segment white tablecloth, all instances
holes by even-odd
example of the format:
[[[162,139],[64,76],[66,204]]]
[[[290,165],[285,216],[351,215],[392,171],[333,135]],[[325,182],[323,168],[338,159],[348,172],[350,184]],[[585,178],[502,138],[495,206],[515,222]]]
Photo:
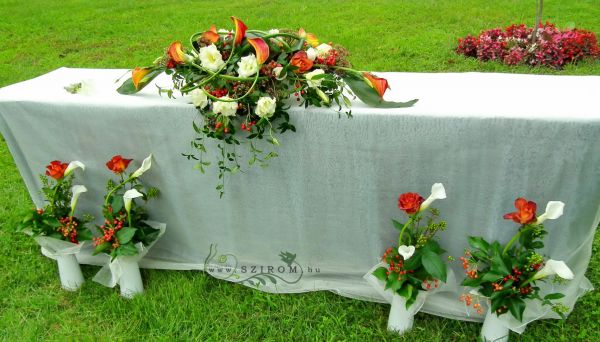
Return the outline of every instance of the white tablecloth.
[[[126,70],[60,69],[37,78],[0,89],[0,128],[35,203],[42,206],[38,176],[50,160],[80,160],[88,166],[84,174],[77,177],[90,190],[80,198],[80,208],[98,216],[107,177],[112,176],[103,164],[116,153],[136,160],[135,168],[148,153],[154,153],[153,168],[143,177],[146,183],[161,187],[162,197],[150,204],[151,219],[167,223],[167,232],[143,261],[145,267],[176,269],[203,269],[206,258],[218,277],[218,266],[237,266],[238,274],[226,279],[239,282],[252,276],[261,290],[280,292],[329,290],[355,298],[379,301],[383,299],[361,278],[398,236],[389,219],[405,220],[396,203],[401,192],[416,191],[427,197],[432,182],[443,182],[449,198],[435,203],[448,223],[448,230],[439,235],[442,246],[454,257],[461,256],[469,234],[507,241],[515,232],[516,224],[502,219],[502,214],[513,211],[513,200],[520,195],[537,202],[540,213],[549,199],[566,202],[565,216],[546,225],[550,233],[544,252],[552,258],[565,260],[577,276],[567,287],[566,305],[573,305],[577,297],[592,286],[584,276],[590,258],[594,232],[600,220],[600,77],[546,76],[476,73],[442,74],[406,73],[380,73],[391,82],[390,100],[421,99],[414,107],[402,109],[374,109],[355,102],[350,120],[332,110],[293,108],[289,113],[298,133],[286,133],[278,138],[282,145],[268,168],[250,168],[229,178],[224,199],[218,199],[214,167],[204,176],[179,154],[190,152],[189,143],[194,134],[190,123],[199,113],[182,98],[174,100],[159,96],[153,84],[134,97],[116,94],[117,80]],[[472,319],[458,300],[459,292],[431,295],[423,310],[458,319]],[[89,94],[69,94],[62,87],[83,80],[94,87]],[[284,263],[279,252],[294,253],[298,273],[277,271]],[[460,263],[451,264],[460,281],[462,274]],[[280,276],[274,283],[263,273]],[[211,246],[216,247],[215,258],[209,258]],[[168,85],[170,80],[161,77],[157,82]]]

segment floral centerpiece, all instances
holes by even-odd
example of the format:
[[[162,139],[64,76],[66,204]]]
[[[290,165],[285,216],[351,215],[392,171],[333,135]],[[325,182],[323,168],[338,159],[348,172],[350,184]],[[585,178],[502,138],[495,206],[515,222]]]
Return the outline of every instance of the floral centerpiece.
[[[303,30],[250,30],[240,19],[232,17],[235,29],[231,31],[212,27],[206,31],[193,34],[190,38],[188,48],[179,42],[172,43],[163,55],[156,60],[152,66],[134,69],[130,79],[126,80],[117,91],[123,94],[132,94],[141,90],[157,76],[164,72],[172,76],[174,89],[189,96],[200,113],[200,121],[192,123],[196,135],[190,143],[195,152],[183,155],[188,159],[196,162],[196,168],[203,173],[211,163],[206,143],[209,139],[217,142],[219,150],[217,161],[219,176],[218,192],[223,196],[226,173],[235,173],[242,168],[240,151],[235,148],[243,142],[248,142],[247,164],[266,166],[269,159],[277,156],[276,152],[267,150],[257,145],[256,140],[265,139],[273,145],[280,145],[276,135],[296,130],[288,112],[291,106],[289,99],[301,106],[336,107],[351,117],[350,98],[355,95],[369,105],[377,107],[410,107],[416,100],[404,103],[383,101],[383,95],[389,87],[387,80],[369,73],[352,69],[348,60],[348,52],[341,45],[320,42],[316,36]],[[173,89],[158,89],[172,97]]]
[[[426,199],[417,193],[408,192],[399,196],[398,207],[407,214],[408,218],[404,224],[392,219],[394,227],[399,230],[398,246],[388,248],[382,258],[383,266],[376,268],[372,274],[377,278],[385,283],[385,290],[393,291],[394,295],[387,329],[400,332],[411,329],[415,310],[408,311],[418,301],[419,295],[423,296],[423,291],[433,290],[439,287],[441,282],[446,282],[448,273],[446,264],[441,256],[445,252],[434,238],[435,234],[446,227],[445,221],[439,219],[439,211],[430,205],[436,200],[446,198],[444,186],[440,183],[436,183],[432,187],[430,196]]]
[[[538,300],[543,305],[549,305],[561,316],[568,310],[564,305],[551,302],[564,297],[562,293],[551,293],[541,297],[539,283],[547,280],[551,276],[558,276],[554,279],[573,279],[574,275],[564,262],[545,258],[537,251],[544,247],[543,239],[547,232],[543,224],[546,220],[559,218],[563,213],[564,203],[557,201],[548,202],[545,213],[536,217],[537,203],[519,197],[515,202],[516,212],[504,215],[505,219],[511,220],[519,224],[518,230],[505,246],[496,241],[490,243],[481,237],[469,237],[468,241],[471,248],[466,251],[465,256],[461,258],[467,277],[463,280],[462,285],[474,288],[471,294],[461,296],[461,299],[482,313],[479,297],[489,300],[489,308],[482,334],[486,340],[508,339],[508,329],[506,325],[498,322],[498,317],[509,313],[521,323],[528,302]]]
[[[74,161],[66,163],[56,160],[46,166],[45,175],[39,175],[46,204],[43,208],[32,209],[28,212],[17,227],[17,231],[21,231],[33,236],[42,247],[42,251],[48,256],[57,260],[62,287],[68,290],[77,290],[83,282],[83,277],[75,256],[81,247],[79,242],[92,239],[92,235],[86,224],[94,218],[88,215],[81,217],[75,216],[78,200],[81,194],[87,191],[86,187],[82,185],[73,185],[75,170],[79,168],[85,170],[85,165],[79,161]]]
[[[518,25],[514,24],[509,26],[504,29],[498,28],[483,31],[477,36],[469,36],[459,39],[456,52],[467,57],[472,57],[482,61],[498,61],[508,65],[517,65],[522,64],[532,66],[546,66],[560,69],[567,64],[574,63],[588,59],[597,59],[600,55],[600,49],[595,34],[589,31],[577,29],[560,30],[550,23],[539,25],[535,37],[532,29],[523,24]]]
[[[94,280],[108,286],[112,287],[119,283],[122,295],[126,297],[130,297],[143,291],[143,287],[139,270],[138,262],[145,254],[152,244],[164,231],[164,224],[158,224],[148,221],[148,213],[143,205],[136,203],[136,199],[141,199],[145,202],[159,195],[158,188],[144,186],[140,180],[141,176],[151,168],[152,154],[144,159],[140,167],[129,174],[125,173],[132,159],[127,159],[118,154],[106,163],[107,168],[120,178],[116,181],[110,178],[107,184],[107,193],[104,199],[103,211],[104,223],[97,227],[101,235],[94,238],[95,249],[94,254],[104,253],[110,255],[111,263],[100,271]]]

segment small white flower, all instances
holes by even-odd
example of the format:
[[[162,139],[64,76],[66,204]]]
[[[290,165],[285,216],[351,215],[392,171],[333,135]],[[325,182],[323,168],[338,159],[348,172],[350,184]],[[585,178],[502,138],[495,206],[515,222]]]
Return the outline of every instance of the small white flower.
[[[277,29],[270,29],[268,32],[269,35],[276,34],[280,33],[281,32]]]
[[[280,66],[278,67],[273,68],[273,74],[278,80],[282,80],[286,78],[287,74],[282,77],[280,77],[281,73],[283,69],[284,68]]]
[[[440,199],[444,199],[446,198],[446,194],[445,189],[442,183],[434,183],[431,189],[431,194],[421,205],[419,211],[423,211],[427,209],[435,200]]]
[[[259,71],[259,66],[255,54],[250,54],[250,55],[242,57],[238,63],[237,62],[238,68],[238,73],[240,77],[249,77],[255,74]]]
[[[332,48],[332,46],[324,43],[319,45],[316,48],[317,56],[321,58],[325,58],[329,55],[330,51]]]
[[[563,210],[565,205],[563,202],[559,201],[551,201],[547,203],[546,212],[538,217],[536,223],[539,224],[543,223],[545,220],[550,219],[556,219],[562,216],[563,214]]]
[[[324,70],[320,69],[316,69],[312,71],[305,74],[305,78],[307,79],[307,83],[309,87],[311,87],[315,88],[319,86],[320,86],[321,82],[322,82],[323,78],[321,78],[314,80],[312,78],[318,75],[325,74]]]
[[[76,207],[77,203],[79,197],[82,193],[87,192],[87,188],[83,185],[75,185],[71,188],[72,194],[70,206],[71,208],[71,215],[73,215]]]
[[[123,196],[124,202],[124,206],[128,214],[129,214],[130,210],[131,210],[132,200],[135,198],[141,197],[144,195],[138,191],[138,190],[134,188],[126,191]]]
[[[408,260],[414,254],[415,250],[415,246],[409,245],[410,246],[402,245],[398,247],[398,253],[402,256],[404,260]]]
[[[195,60],[195,56],[190,54],[185,54],[184,52],[183,57],[184,61],[187,63],[193,63]]]
[[[574,278],[574,274],[566,264],[562,261],[558,261],[550,259],[546,263],[544,267],[534,275],[533,279],[536,280],[544,278],[548,276],[556,274],[561,278],[568,280],[572,280]]]
[[[141,167],[136,170],[131,176],[133,178],[137,178],[150,169],[151,167],[152,154],[151,154],[143,160]]]
[[[262,118],[264,117],[268,118],[268,117],[272,116],[275,111],[276,107],[276,100],[270,97],[261,97],[257,102],[256,108],[255,111],[256,115],[257,115]]]
[[[238,103],[236,102],[232,102],[214,101],[213,104],[213,112],[217,114],[221,114],[221,115],[230,117],[231,116],[235,116],[238,108]],[[219,99],[226,100],[232,100],[228,96],[224,96]]]
[[[82,162],[78,161],[71,161],[65,170],[64,174],[65,178],[67,176],[76,169],[79,168],[80,168],[84,171],[85,170],[85,166]]]
[[[194,106],[203,109],[208,105],[208,98],[206,94],[203,90],[197,89],[193,89],[189,94],[191,98],[191,100]]]
[[[222,55],[214,44],[204,47],[200,48],[199,55],[200,60],[202,67],[212,71],[216,71],[222,67],[225,63],[222,58]]]
[[[311,47],[306,51],[308,59],[311,59],[309,60],[314,61],[316,58],[318,53],[316,52],[318,51]]]

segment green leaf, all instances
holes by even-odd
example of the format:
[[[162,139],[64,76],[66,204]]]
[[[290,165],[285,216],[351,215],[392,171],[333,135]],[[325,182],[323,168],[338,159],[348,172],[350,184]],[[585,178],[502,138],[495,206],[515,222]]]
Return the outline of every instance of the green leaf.
[[[138,253],[137,249],[133,243],[129,243],[125,244],[122,244],[118,249],[117,247],[118,255],[129,256],[138,254]]]
[[[522,321],[523,312],[524,312],[526,305],[524,301],[522,299],[512,297],[508,306],[509,306],[509,310],[514,317],[520,321]]]
[[[386,275],[387,269],[384,267],[378,267],[372,274],[378,279],[384,281],[387,279],[387,273]]]
[[[155,68],[142,78],[138,84],[138,89],[134,86],[132,78],[127,79],[117,90],[120,94],[126,95],[135,94],[141,90],[147,85],[155,78],[165,70],[162,68]]]
[[[401,231],[404,225],[404,224],[401,223],[393,219],[392,220],[393,224],[396,229],[400,231]]]
[[[560,299],[564,297],[565,297],[565,295],[561,293],[551,293],[553,294],[549,294],[544,297],[544,300],[555,300]]]
[[[414,270],[418,268],[420,266],[422,254],[420,249],[416,249],[416,250],[412,257],[405,261],[404,262],[404,269],[409,270]]]
[[[124,204],[123,197],[121,196],[113,196],[113,198],[111,202],[111,205],[114,213],[118,213],[123,207],[123,202]]]
[[[469,237],[468,238],[468,242],[471,247],[478,249],[482,251],[487,254],[489,253],[489,248],[490,246],[488,242],[483,239],[484,238],[471,236]]]
[[[79,230],[77,234],[77,238],[79,241],[92,240],[93,236],[91,231],[88,229],[82,229],[84,230]]]
[[[410,283],[404,283],[406,284],[396,291],[399,295],[407,299],[411,298],[414,288]]]
[[[482,281],[490,282],[494,282],[504,277],[504,275],[502,274],[497,273],[489,271],[490,272],[485,273],[481,278],[482,278]]]
[[[94,251],[93,255],[99,254],[99,253],[103,252],[111,247],[111,243],[107,242],[105,242],[97,246],[96,247]]]
[[[374,89],[365,82],[363,78],[353,74],[347,74],[344,78],[345,82],[359,99],[370,107],[381,108],[395,108],[410,107],[419,100],[416,99],[406,102],[392,102],[383,100],[379,95],[375,89]]]
[[[429,250],[424,250],[422,257],[422,262],[425,269],[429,274],[435,278],[439,279],[445,283],[447,276],[447,269],[445,263],[441,259],[438,254],[434,252]]]
[[[120,244],[123,245],[129,243],[135,234],[137,230],[137,228],[127,227],[125,227],[116,232],[116,236],[119,241]]]

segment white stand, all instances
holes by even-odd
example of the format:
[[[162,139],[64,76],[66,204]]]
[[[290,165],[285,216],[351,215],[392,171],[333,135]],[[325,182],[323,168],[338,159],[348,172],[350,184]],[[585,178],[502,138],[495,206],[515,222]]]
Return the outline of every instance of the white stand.
[[[482,339],[486,342],[508,342],[509,338],[509,330],[498,317],[496,314],[491,313],[489,308],[482,327],[481,334]]]
[[[79,289],[82,285],[84,283],[84,279],[81,271],[80,266],[74,254],[66,254],[62,255],[58,255],[56,256],[61,284],[63,289],[70,291],[75,291]]]
[[[414,313],[410,312],[406,309],[406,299],[398,294],[393,295],[392,303],[388,320],[387,330],[402,334],[412,329],[414,320]]]
[[[119,261],[118,261],[121,268],[121,275],[119,281],[120,290],[121,296],[128,299],[133,297],[138,294],[142,294],[144,291],[143,284],[137,260],[137,258],[133,257],[118,257]]]

